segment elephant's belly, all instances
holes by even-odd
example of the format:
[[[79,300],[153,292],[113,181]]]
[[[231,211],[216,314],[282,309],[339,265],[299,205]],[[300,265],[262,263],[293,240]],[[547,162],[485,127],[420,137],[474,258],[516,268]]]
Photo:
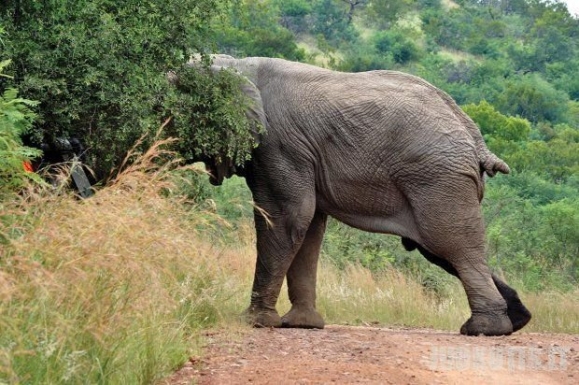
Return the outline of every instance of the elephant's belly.
[[[418,240],[418,232],[415,224],[411,206],[406,197],[389,178],[386,170],[371,175],[365,174],[360,175],[356,173],[346,174],[337,170],[330,170],[325,178],[320,178],[321,183],[317,185],[316,203],[319,210],[352,227],[371,232],[393,234]]]
[[[392,234],[413,239],[417,239],[418,235],[413,222],[412,218],[402,218],[391,216],[382,216],[356,215],[340,213],[329,214],[344,223],[355,228],[366,231],[380,233]]]
[[[419,235],[414,220],[411,209],[403,200],[400,200],[398,205],[386,204],[371,205],[353,201],[348,204],[331,204],[326,200],[322,199],[318,199],[318,209],[323,212],[348,225],[358,229],[371,232],[392,234],[410,238],[418,241]]]

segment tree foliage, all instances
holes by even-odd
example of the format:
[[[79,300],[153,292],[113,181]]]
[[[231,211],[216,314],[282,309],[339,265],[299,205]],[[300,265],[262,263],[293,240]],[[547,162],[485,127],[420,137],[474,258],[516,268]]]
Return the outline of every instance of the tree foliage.
[[[177,72],[178,81],[173,92],[169,93],[165,102],[168,115],[172,117],[172,121],[166,130],[166,135],[181,139],[177,144],[178,152],[186,159],[201,159],[205,157],[215,157],[219,162],[230,161],[241,166],[245,161],[250,159],[251,152],[256,144],[255,137],[265,129],[259,123],[249,117],[246,112],[251,106],[251,100],[241,92],[243,79],[234,73],[226,70],[214,72],[189,66],[182,66]]]
[[[89,148],[89,164],[102,176],[114,167],[136,140],[146,132],[157,129],[166,117],[164,98],[170,92],[165,73],[182,65],[193,52],[204,52],[211,49],[211,19],[222,11],[228,0],[214,0],[198,1],[178,0],[169,2],[160,0],[111,2],[106,0],[26,2],[7,0],[0,5],[0,18],[7,30],[6,48],[0,55],[11,58],[14,65],[9,69],[14,75],[13,84],[25,98],[39,101],[39,117],[32,132],[32,139],[35,143],[61,136],[73,136],[81,138]]]
[[[297,46],[295,38],[291,31],[279,23],[282,14],[279,7],[283,6],[284,15],[289,15],[295,18],[293,24],[286,20],[289,27],[299,24],[299,17],[310,8],[306,4],[295,2],[274,4],[256,0],[242,0],[235,3],[224,16],[216,20],[214,26],[219,53],[225,53],[237,56],[252,56],[279,57],[291,60],[300,60],[304,58],[304,53]]]
[[[494,107],[484,100],[477,105],[473,104],[463,106],[463,110],[477,123],[482,132],[483,136],[488,136],[493,138],[519,142],[527,139],[531,129],[530,123],[526,120],[518,117],[506,116],[496,111]]]
[[[503,93],[498,97],[496,102],[499,109],[505,113],[512,115],[518,115],[525,118],[534,123],[542,121],[549,121],[555,123],[560,123],[565,122],[567,113],[569,97],[566,93],[558,90],[540,76],[536,75],[518,77],[506,83],[506,87]]]

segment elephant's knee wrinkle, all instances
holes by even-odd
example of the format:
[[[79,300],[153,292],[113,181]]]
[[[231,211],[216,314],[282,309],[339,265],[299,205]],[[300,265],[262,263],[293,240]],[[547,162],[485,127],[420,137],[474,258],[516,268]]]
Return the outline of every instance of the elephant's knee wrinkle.
[[[290,231],[290,237],[291,241],[294,245],[302,242],[305,237],[307,230],[307,228],[301,227],[292,227]]]
[[[286,231],[288,237],[293,245],[300,244],[304,239],[310,226],[313,215],[313,213],[310,215],[289,215],[284,224]]]

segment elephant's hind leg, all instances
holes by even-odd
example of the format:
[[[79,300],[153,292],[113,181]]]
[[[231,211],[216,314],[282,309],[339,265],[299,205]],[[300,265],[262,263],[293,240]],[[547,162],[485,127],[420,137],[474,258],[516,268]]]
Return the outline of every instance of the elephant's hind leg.
[[[307,232],[304,240],[287,273],[287,279],[289,296],[292,306],[289,312],[282,317],[282,327],[311,328],[324,328],[324,321],[321,315],[317,312],[315,304],[316,300],[316,278],[318,261],[321,245],[325,230],[327,215],[316,212]]]
[[[514,332],[519,330],[525,326],[531,320],[532,316],[530,312],[521,301],[516,291],[493,274],[492,277],[496,287],[507,303],[507,313],[512,323]]]
[[[436,188],[418,195],[420,201],[413,199],[416,204],[413,209],[421,239],[420,244],[434,256],[448,262],[451,266],[442,266],[457,274],[466,292],[472,314],[459,331],[464,335],[507,335],[513,333],[513,325],[507,313],[507,303],[496,286],[486,261],[485,253],[484,226],[476,191],[468,180],[460,181],[454,179],[453,183],[441,183]]]
[[[513,326],[513,332],[517,331],[524,327],[530,320],[532,316],[529,310],[524,305],[520,299],[517,292],[495,275],[491,274],[494,283],[499,292],[506,302],[507,304],[507,314]],[[447,261],[438,257],[408,238],[403,238],[402,242],[405,248],[409,251],[413,250],[417,248],[424,257],[430,262],[440,267],[450,274],[458,278],[459,276],[455,268]]]

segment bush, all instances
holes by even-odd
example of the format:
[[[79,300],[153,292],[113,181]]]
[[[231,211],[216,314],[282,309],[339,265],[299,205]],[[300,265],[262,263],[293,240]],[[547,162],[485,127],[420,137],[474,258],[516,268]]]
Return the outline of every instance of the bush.
[[[319,0],[313,3],[312,10],[313,21],[312,34],[322,34],[328,42],[337,47],[341,42],[348,41],[353,42],[357,36],[357,32],[352,23],[349,22],[345,6],[340,2],[336,2],[332,0]]]
[[[394,61],[391,55],[387,54],[382,54],[371,52],[360,47],[358,47],[347,52],[343,60],[338,63],[335,67],[336,70],[347,72],[359,72],[376,70],[389,69],[394,66]]]
[[[227,16],[221,19],[215,26],[218,52],[230,54],[234,56],[252,56],[279,57],[291,60],[302,60],[305,56],[304,51],[298,48],[294,36],[290,30],[279,25],[278,21],[281,16],[278,8],[267,2],[251,0],[239,1],[228,11]]]
[[[530,124],[527,120],[515,117],[510,117],[503,115],[494,109],[494,107],[484,100],[477,104],[470,104],[462,107],[463,109],[479,126],[483,135],[489,135],[494,137],[512,141],[522,141],[527,140],[531,128]]]
[[[579,277],[578,265],[575,258],[579,246],[578,219],[576,189],[563,185],[558,186],[547,182],[535,173],[530,172],[514,173],[510,178],[495,179],[489,182],[486,192],[484,208],[487,228],[488,249],[491,265],[518,280],[529,290],[543,290],[548,287],[566,290],[574,288]]]
[[[401,64],[408,63],[406,62],[417,60],[423,55],[419,47],[403,33],[398,31],[383,31],[376,34],[373,38],[373,43],[377,51],[382,54],[391,54],[395,62]]]
[[[229,71],[212,72],[189,66],[183,66],[177,71],[178,83],[168,94],[165,101],[168,115],[172,116],[173,120],[166,130],[164,134],[172,137],[181,138],[176,145],[179,154],[187,159],[200,159],[205,156],[213,157],[223,161],[227,158],[233,161],[236,165],[240,165],[250,158],[251,152],[255,144],[254,136],[264,128],[246,116],[246,112],[251,101],[240,92],[244,79]]]
[[[5,58],[11,57],[15,65],[10,69],[16,74],[13,84],[25,98],[40,101],[39,116],[32,133],[35,143],[61,136],[81,138],[90,149],[88,161],[100,177],[106,175],[112,167],[116,166],[130,147],[144,132],[157,129],[167,116],[163,107],[164,99],[170,87],[164,74],[187,61],[191,53],[210,49],[211,18],[221,12],[221,7],[231,0],[188,1],[180,0],[168,2],[163,0],[111,2],[107,0],[64,0],[56,2],[25,2],[9,0],[0,4],[0,22],[4,24],[8,33],[6,48],[0,55]]]
[[[542,121],[547,121],[555,123],[564,123],[568,118],[568,108],[569,97],[565,92],[557,89],[538,74],[533,74],[526,76],[514,77],[508,82],[504,92],[498,96],[496,104],[497,108],[503,113],[515,116],[518,115],[534,123]]]
[[[275,4],[280,8],[281,20],[281,25],[295,33],[305,32],[308,27],[307,16],[311,13],[312,7],[311,2],[304,0],[275,0]]]
[[[0,89],[0,159],[3,159],[0,163],[0,198],[4,195],[8,193],[17,191],[24,186],[27,180],[34,179],[38,180],[37,174],[26,172],[23,163],[29,161],[39,155],[40,151],[24,146],[21,140],[21,136],[29,131],[36,116],[30,108],[38,104],[35,102],[17,97],[17,90],[13,88],[4,90]],[[9,61],[0,62],[0,77],[2,77],[2,71],[9,63]]]

